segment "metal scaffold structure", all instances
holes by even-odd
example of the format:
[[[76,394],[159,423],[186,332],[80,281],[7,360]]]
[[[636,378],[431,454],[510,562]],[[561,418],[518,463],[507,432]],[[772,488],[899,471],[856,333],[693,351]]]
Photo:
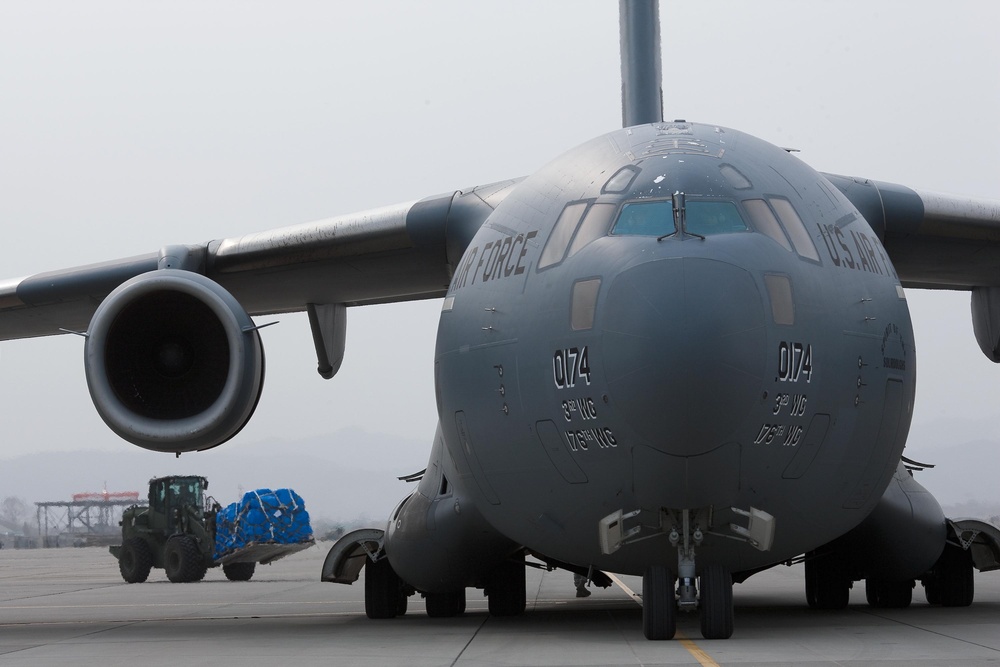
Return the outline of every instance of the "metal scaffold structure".
[[[44,547],[71,546],[111,543],[120,536],[119,523],[124,509],[139,502],[139,491],[113,492],[104,491],[96,493],[78,493],[73,495],[71,501],[36,502],[36,515],[39,533]]]

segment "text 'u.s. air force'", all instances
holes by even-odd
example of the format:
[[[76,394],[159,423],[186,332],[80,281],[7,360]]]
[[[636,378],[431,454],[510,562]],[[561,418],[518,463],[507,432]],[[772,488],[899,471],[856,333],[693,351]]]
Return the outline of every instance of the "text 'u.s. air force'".
[[[452,289],[457,290],[469,285],[489,282],[523,274],[527,265],[528,244],[537,234],[537,230],[524,233],[512,234],[484,244],[481,250],[479,246],[472,246],[466,253],[455,274],[452,284]]]

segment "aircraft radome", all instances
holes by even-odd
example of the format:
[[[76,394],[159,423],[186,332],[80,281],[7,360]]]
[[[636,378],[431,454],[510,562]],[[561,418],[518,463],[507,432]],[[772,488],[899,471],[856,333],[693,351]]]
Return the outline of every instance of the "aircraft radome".
[[[74,332],[85,334],[84,369],[95,408],[114,433],[143,448],[170,453],[211,449],[236,436],[252,417],[264,385],[263,315],[307,311],[321,375],[336,376],[345,352],[347,312],[353,306],[442,298],[434,361],[438,430],[417,488],[396,507],[385,526],[348,534],[330,551],[323,579],[350,584],[365,565],[366,610],[373,619],[397,616],[417,592],[433,617],[463,613],[467,588],[483,588],[495,616],[523,613],[525,555],[587,576],[597,585],[608,584],[607,572],[643,575],[643,631],[650,640],[673,637],[677,611],[698,611],[705,638],[728,638],[733,632],[732,585],[769,566],[804,557],[808,603],[821,609],[845,606],[852,582],[864,580],[870,605],[906,607],[919,580],[930,603],[961,607],[973,601],[972,571],[1000,567],[1000,532],[982,521],[948,521],[937,502],[908,472],[903,454],[916,392],[915,345],[904,287],[971,290],[976,337],[987,358],[1000,359],[995,231],[1000,227],[1000,206],[992,201],[942,195],[859,177],[819,173],[788,151],[732,127],[661,117],[656,4],[631,1],[621,11],[636,18],[623,33],[626,127],[587,140],[530,174],[319,221],[191,245],[167,245],[143,255],[0,282],[0,338],[11,339]],[[679,85],[677,70],[669,70],[664,94]],[[404,118],[386,131],[406,131]]]

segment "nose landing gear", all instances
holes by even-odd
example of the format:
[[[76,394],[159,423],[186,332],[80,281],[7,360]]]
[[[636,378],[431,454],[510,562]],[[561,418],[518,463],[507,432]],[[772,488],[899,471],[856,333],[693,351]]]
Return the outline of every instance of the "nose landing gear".
[[[727,639],[733,634],[733,574],[723,565],[712,562],[696,567],[695,550],[709,534],[717,537],[740,540],[761,551],[770,551],[774,534],[774,518],[768,513],[753,507],[746,511],[734,507],[729,509],[735,516],[748,518],[747,526],[729,523],[730,535],[712,531],[712,507],[698,509],[660,510],[656,525],[643,524],[640,519],[641,509],[628,512],[618,510],[599,521],[599,535],[602,553],[610,554],[629,544],[666,535],[672,548],[677,550],[677,577],[667,565],[655,564],[648,566],[643,576],[643,630],[646,638],[652,640],[671,639],[676,633],[676,611],[699,612],[703,637],[707,639]]]
[[[676,526],[669,532],[669,540],[678,553],[678,577],[675,591],[673,574],[666,566],[654,565],[648,567],[643,579],[643,626],[646,639],[659,640],[672,638],[676,631],[676,611],[694,612],[700,611],[702,636],[707,639],[728,639],[733,634],[733,616],[732,577],[728,570],[719,564],[711,563],[703,567],[699,580],[696,575],[695,547],[702,543],[704,534],[696,523],[692,526],[690,510],[681,510],[681,526]]]
[[[674,590],[675,579],[673,573],[664,565],[651,565],[647,569],[643,577],[642,601],[643,617],[643,632],[645,637],[650,640],[668,640],[673,638],[676,630],[676,604]]]
[[[676,630],[676,616],[678,608],[687,611],[699,610],[702,636],[707,639],[728,639],[733,634],[733,619],[732,576],[723,566],[709,563],[703,570],[700,577],[700,595],[693,603],[681,608],[680,603],[686,591],[693,595],[695,591],[694,583],[682,584],[675,589],[676,579],[667,566],[655,565],[648,567],[643,577],[643,635],[650,640],[668,640],[674,637]]]
[[[723,567],[716,564],[710,564],[704,567],[700,579],[701,586],[700,603],[700,609],[701,633],[705,639],[728,639],[733,634],[733,616],[732,575]]]

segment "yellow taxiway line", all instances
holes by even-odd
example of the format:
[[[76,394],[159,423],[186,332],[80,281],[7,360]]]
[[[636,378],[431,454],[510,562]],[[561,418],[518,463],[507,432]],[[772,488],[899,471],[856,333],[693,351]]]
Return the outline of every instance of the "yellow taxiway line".
[[[698,663],[704,667],[720,667],[718,663],[714,660],[692,640],[688,638],[680,632],[676,632],[675,637],[680,643],[692,656]],[[642,601],[641,595],[634,592],[617,577],[613,574],[607,573],[614,583],[636,602],[641,605]]]

